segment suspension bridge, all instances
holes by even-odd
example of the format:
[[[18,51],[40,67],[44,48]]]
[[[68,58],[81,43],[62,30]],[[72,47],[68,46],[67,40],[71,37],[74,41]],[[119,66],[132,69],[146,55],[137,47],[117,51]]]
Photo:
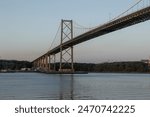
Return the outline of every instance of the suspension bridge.
[[[124,12],[119,15],[108,22],[101,25],[93,28],[88,28],[89,30],[83,33],[76,36],[73,36],[74,32],[73,25],[73,21],[71,20],[62,20],[61,23],[60,30],[61,28],[61,33],[60,40],[61,38],[60,44],[52,48],[44,54],[33,61],[33,65],[36,70],[44,72],[53,73],[51,72],[62,73],[74,73],[74,65],[73,67],[74,62],[73,57],[74,59],[73,52],[73,47],[76,45],[89,40],[96,38],[96,37],[104,35],[121,29],[140,23],[141,23],[150,19],[150,5],[147,5],[147,6],[137,10],[130,13],[127,13],[136,6],[140,4],[142,0],[139,1]],[[60,53],[59,69],[57,72],[55,67],[56,59],[56,54],[57,54]]]

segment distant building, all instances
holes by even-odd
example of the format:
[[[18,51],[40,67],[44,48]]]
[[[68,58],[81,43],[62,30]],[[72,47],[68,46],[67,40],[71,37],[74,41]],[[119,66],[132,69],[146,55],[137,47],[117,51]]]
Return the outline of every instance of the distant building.
[[[0,70],[2,72],[7,72],[7,70]]]
[[[146,60],[141,60],[141,62],[148,64],[149,68],[150,66],[150,59]]]
[[[21,68],[21,71],[30,71],[32,69],[30,68]]]

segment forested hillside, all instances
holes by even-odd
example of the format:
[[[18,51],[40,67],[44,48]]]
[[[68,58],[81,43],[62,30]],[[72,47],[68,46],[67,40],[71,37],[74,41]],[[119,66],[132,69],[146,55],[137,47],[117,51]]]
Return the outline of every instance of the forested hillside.
[[[9,60],[0,60],[0,70],[20,70],[22,68],[31,68],[32,67],[32,63],[27,61],[23,61]]]

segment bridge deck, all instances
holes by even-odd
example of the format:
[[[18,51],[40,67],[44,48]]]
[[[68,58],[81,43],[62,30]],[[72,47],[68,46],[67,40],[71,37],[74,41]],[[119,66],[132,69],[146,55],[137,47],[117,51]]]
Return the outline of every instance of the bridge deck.
[[[67,41],[68,42],[63,43],[63,50],[68,48],[68,47],[76,45],[83,42],[97,37],[100,36],[104,35],[117,30],[128,27],[132,25],[134,25],[138,23],[143,22],[150,19],[150,7],[147,7],[145,8],[130,14],[126,16],[124,16],[120,18],[109,22],[103,25],[91,30],[76,37],[71,40]],[[54,48],[43,55],[35,60],[33,61],[35,61],[40,58],[46,55],[56,54],[56,53],[60,52],[60,46],[58,46]]]

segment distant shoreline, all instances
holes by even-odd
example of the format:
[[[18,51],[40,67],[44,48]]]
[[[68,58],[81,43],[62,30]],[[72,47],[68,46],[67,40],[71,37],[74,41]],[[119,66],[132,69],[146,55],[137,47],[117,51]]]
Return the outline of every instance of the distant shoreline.
[[[141,61],[125,61],[127,62],[122,62],[100,63],[74,63],[74,71],[79,72],[97,73],[150,73],[150,66],[147,62]],[[36,72],[33,67],[33,63],[27,61],[23,61],[7,60],[0,60],[0,73],[8,73],[25,72]],[[59,73],[56,71],[59,71],[60,63],[55,63],[55,68],[56,72],[54,73]],[[44,68],[38,68],[42,70]],[[36,71],[36,68],[35,69]]]
[[[36,71],[0,71],[0,73],[29,73],[34,72]]]
[[[85,74],[92,73],[109,73],[107,74],[112,73],[113,73],[120,74],[118,73],[123,74],[127,74],[125,73],[132,74],[150,74],[150,72],[92,72],[82,71],[78,71],[74,73],[71,74],[84,74],[87,73]],[[68,73],[61,73],[57,72],[53,73],[54,72],[50,73],[45,72],[31,71],[5,71],[7,72],[0,71],[0,73],[41,73],[54,74],[68,74]],[[83,72],[84,73],[82,73],[82,72]],[[69,73],[70,74],[72,73]]]

